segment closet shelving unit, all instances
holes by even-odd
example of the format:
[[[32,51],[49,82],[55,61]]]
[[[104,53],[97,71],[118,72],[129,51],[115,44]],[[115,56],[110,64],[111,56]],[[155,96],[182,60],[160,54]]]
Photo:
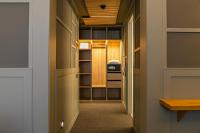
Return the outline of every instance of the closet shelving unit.
[[[85,42],[89,44],[90,46],[86,49],[79,49],[79,61],[80,75],[79,73],[80,79],[80,100],[83,101],[94,101],[98,100],[109,101],[121,101],[122,97],[122,86],[120,85],[116,87],[113,86],[114,84],[116,85],[120,82],[121,84],[122,80],[121,71],[114,72],[119,76],[120,74],[120,79],[112,80],[108,79],[110,78],[109,76],[113,74],[115,76],[117,75],[112,72],[107,72],[107,65],[108,61],[107,54],[108,54],[106,40],[121,40],[122,36],[122,28],[121,26],[117,26],[115,27],[80,27],[79,37],[80,41],[81,42]],[[95,83],[93,76],[96,70],[93,68],[95,64],[94,53],[95,48],[105,48],[106,54],[104,54],[105,58],[105,63],[103,68],[105,73],[104,72],[105,78],[105,83],[101,84]],[[103,47],[97,43],[103,43],[103,40],[105,44],[104,47]],[[111,81],[112,87],[108,85]]]
[[[79,72],[80,84],[80,99],[83,100],[91,100],[92,90],[92,85],[91,87],[92,81],[92,76],[91,78],[92,73],[91,69],[92,63],[92,59],[91,61],[92,54],[91,56],[92,52],[90,47],[87,49],[79,49],[79,70],[80,74]]]

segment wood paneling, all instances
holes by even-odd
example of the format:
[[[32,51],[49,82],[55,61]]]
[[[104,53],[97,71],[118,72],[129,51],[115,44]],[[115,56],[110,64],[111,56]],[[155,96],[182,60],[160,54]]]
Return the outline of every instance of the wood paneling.
[[[115,24],[120,4],[120,0],[85,0],[88,11],[90,18],[85,18],[83,19],[86,25],[96,25],[111,24]],[[106,7],[104,10],[100,8],[100,4],[101,6],[102,4],[107,6]]]
[[[107,59],[108,61],[113,60],[119,60],[121,63],[121,59],[120,46],[120,41],[109,41],[108,44],[107,55]]]
[[[93,48],[92,51],[92,86],[98,87],[98,86],[102,87],[104,86],[105,88],[106,84],[106,49],[104,48]]]
[[[114,24],[115,24],[116,20],[116,17],[112,18],[108,18],[107,16],[107,18],[103,17],[93,17],[89,18],[84,18],[84,23],[87,25],[104,25],[109,24],[107,25],[111,24],[109,25]]]

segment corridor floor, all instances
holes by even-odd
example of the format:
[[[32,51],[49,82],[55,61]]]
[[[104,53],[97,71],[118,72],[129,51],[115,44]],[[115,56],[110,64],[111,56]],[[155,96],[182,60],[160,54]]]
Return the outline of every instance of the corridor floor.
[[[80,106],[80,113],[76,122],[72,129],[71,133],[133,133],[132,124],[132,120],[130,116],[125,113],[125,110],[122,104],[120,103],[81,103]]]

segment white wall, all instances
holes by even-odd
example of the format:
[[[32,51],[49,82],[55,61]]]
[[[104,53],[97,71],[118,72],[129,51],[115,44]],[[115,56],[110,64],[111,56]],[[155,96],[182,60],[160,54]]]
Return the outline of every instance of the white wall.
[[[0,105],[1,109],[0,114],[0,132],[9,133],[49,133],[50,129],[50,125],[55,125],[50,122],[56,119],[50,116],[54,113],[54,109],[55,105],[51,103],[56,101],[54,96],[53,96],[55,84],[55,49],[55,43],[56,39],[55,34],[55,9],[55,1],[53,0],[0,0],[0,2],[11,4],[14,3],[29,3],[29,30],[28,37],[29,35],[28,46],[28,63],[27,68],[0,68]],[[72,94],[76,96],[71,102],[74,105],[72,111],[74,116],[77,115],[78,106],[78,92],[72,89]],[[77,82],[72,88],[77,88],[78,91],[78,79]],[[75,81],[75,74],[69,79]],[[73,72],[77,73],[77,69]],[[76,104],[72,102],[76,102]]]
[[[160,98],[176,98],[180,99],[187,98],[199,98],[199,69],[183,68],[167,68],[167,34],[165,33],[173,29],[167,29],[166,20],[167,22],[166,13],[166,0],[142,0],[141,3],[141,93],[141,100],[144,102],[141,108],[140,123],[140,129],[141,133],[188,133],[186,132],[199,133],[200,131],[199,124],[199,112],[190,112],[184,117],[182,121],[178,122],[176,120],[176,114],[167,110],[160,106],[159,101]],[[182,29],[180,30],[174,29],[173,32],[188,32],[187,29]],[[177,5],[176,8],[180,8]],[[192,30],[188,31],[192,33]]]
[[[14,68],[10,69],[2,68],[0,70],[0,109],[1,107],[0,114],[0,132],[5,133],[32,133],[32,69],[24,68],[20,68],[16,69]]]
[[[0,68],[0,81],[1,91],[0,95],[1,99],[0,106],[1,109],[0,114],[0,124],[1,122],[0,132],[11,133],[48,133],[48,94],[49,90],[48,85],[48,55],[49,33],[49,1],[47,0],[39,1],[41,0],[1,0],[0,3],[12,4],[27,3],[29,4],[29,14],[28,35],[23,36],[22,37],[28,36],[28,48],[26,52],[29,54],[24,58],[28,59],[28,65],[26,62],[25,68],[20,68],[21,66],[18,68]],[[12,42],[12,45],[18,45],[17,42]],[[8,26],[11,22],[7,22]],[[16,32],[20,33],[20,31],[14,31]],[[12,47],[9,48],[12,50]]]
[[[31,22],[33,26],[32,28],[33,32],[32,31],[33,36],[32,43],[33,43],[32,47],[32,51],[33,55],[32,54],[33,66],[33,132],[36,133],[48,133],[49,131],[49,75],[49,50],[50,29],[49,31],[50,25],[49,26],[50,20],[50,1],[48,0],[32,0],[32,18],[30,22]]]

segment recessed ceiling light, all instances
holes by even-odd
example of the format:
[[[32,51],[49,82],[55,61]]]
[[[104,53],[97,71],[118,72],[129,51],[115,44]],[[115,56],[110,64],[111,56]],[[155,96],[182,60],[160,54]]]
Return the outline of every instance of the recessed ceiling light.
[[[107,6],[105,4],[101,4],[100,7],[100,8],[104,10],[104,8],[105,10]]]

